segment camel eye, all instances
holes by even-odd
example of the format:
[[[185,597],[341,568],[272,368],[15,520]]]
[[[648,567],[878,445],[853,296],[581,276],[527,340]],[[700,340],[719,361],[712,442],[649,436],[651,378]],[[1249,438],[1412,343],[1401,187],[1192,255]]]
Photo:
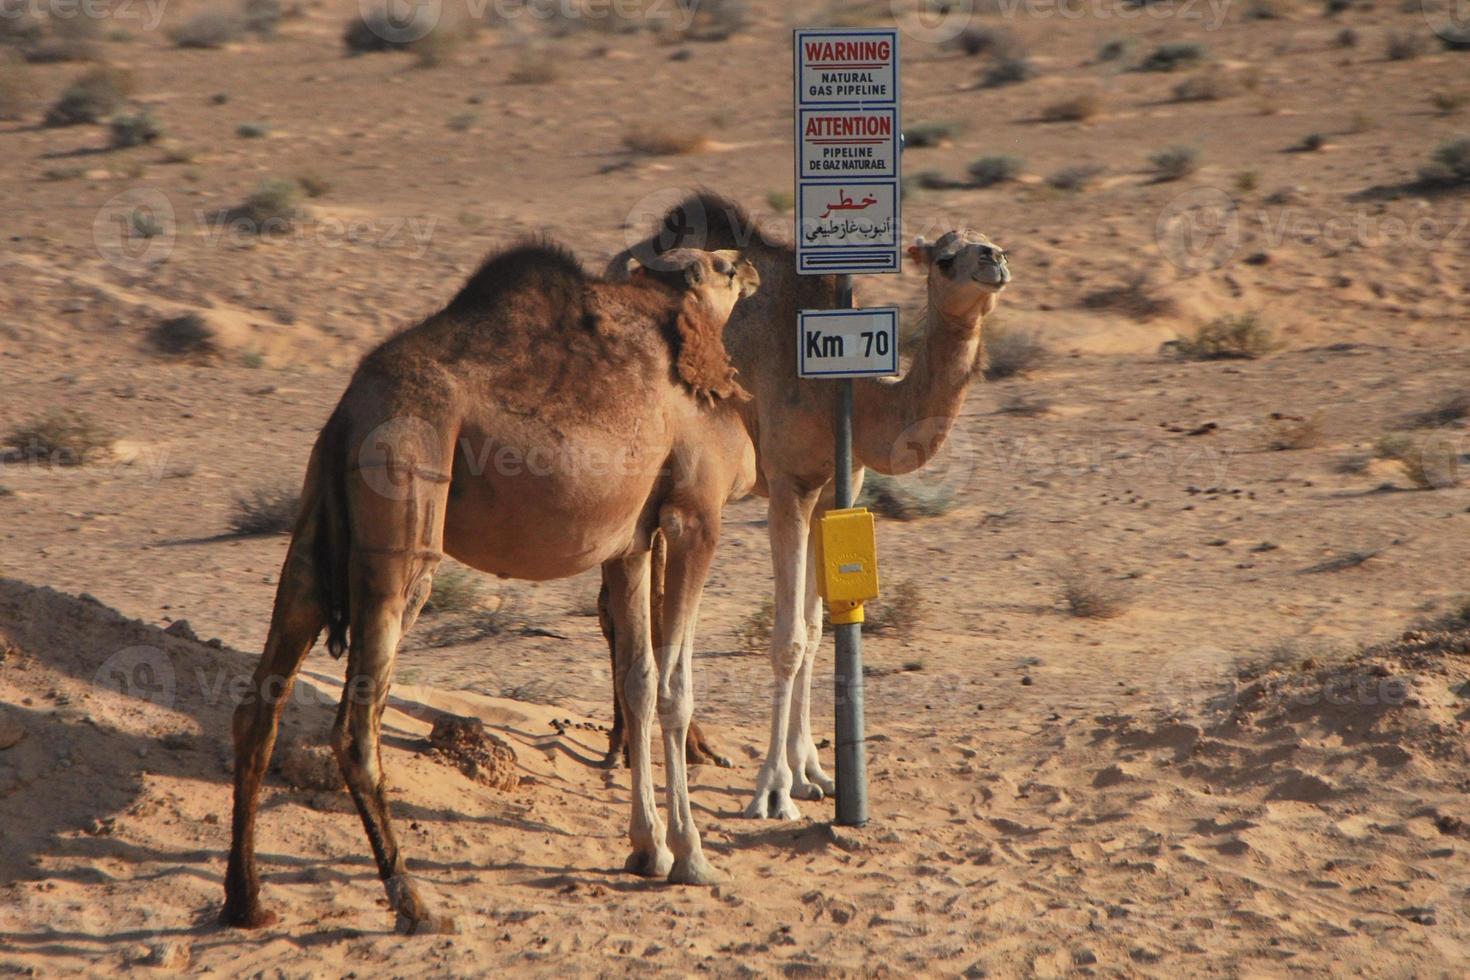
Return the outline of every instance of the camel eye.
[[[936,260],[936,264],[941,270],[948,271],[953,265],[955,260],[953,256],[946,256]]]

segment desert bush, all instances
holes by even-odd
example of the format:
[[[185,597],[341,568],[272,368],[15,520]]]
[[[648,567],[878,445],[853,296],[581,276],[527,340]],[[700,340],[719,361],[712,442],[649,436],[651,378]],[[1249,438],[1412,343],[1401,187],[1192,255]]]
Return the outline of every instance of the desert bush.
[[[1274,351],[1277,346],[1272,332],[1254,313],[1222,316],[1199,328],[1192,337],[1174,342],[1174,349],[1179,356],[1190,359],[1206,360],[1221,359],[1253,359]]]
[[[1430,101],[1432,106],[1439,115],[1446,116],[1456,114],[1466,106],[1470,104],[1470,91],[1459,91],[1457,92],[1437,92],[1432,95]]]
[[[1327,144],[1327,140],[1324,134],[1320,133],[1311,133],[1306,136],[1295,146],[1292,149],[1297,152],[1317,152],[1324,148]]]
[[[1394,31],[1389,34],[1386,42],[1385,53],[1388,60],[1410,60],[1416,58],[1425,53],[1427,46],[1423,37],[1418,33]]]
[[[342,40],[347,53],[352,56],[367,53],[410,50],[420,39],[431,35],[438,26],[425,32],[419,18],[432,17],[437,13],[428,5],[420,5],[414,9],[413,20],[407,23],[396,23],[386,6],[363,12],[359,10],[358,16],[349,21],[343,33]]]
[[[922,587],[912,579],[904,579],[884,588],[880,598],[865,603],[864,616],[864,633],[892,635],[902,640],[910,640],[917,632],[925,619],[926,603]],[[904,670],[921,669],[922,664],[916,661],[918,667],[905,665]]]
[[[752,655],[765,653],[769,650],[769,646],[774,624],[774,601],[767,596],[755,609],[739,621],[734,630],[735,649],[739,652]]]
[[[1421,171],[1421,178],[1431,183],[1470,183],[1470,137],[1462,137],[1442,143],[1435,151],[1428,166]]]
[[[13,8],[5,8],[6,16],[0,16],[0,46],[20,48],[38,41],[44,33],[44,25],[41,19],[25,5],[18,5]]]
[[[1405,421],[1411,428],[1433,428],[1453,423],[1470,418],[1470,387],[1443,395],[1432,407],[1409,415]]]
[[[985,328],[983,336],[985,356],[984,377],[989,380],[998,380],[1028,373],[1037,369],[1050,355],[1050,351],[1037,331],[1017,328],[996,324]]]
[[[132,75],[127,71],[109,66],[98,66],[85,72],[72,81],[46,113],[45,125],[55,127],[97,122],[117,111],[126,97],[132,93],[134,86]]]
[[[63,466],[79,466],[107,455],[114,440],[112,432],[91,416],[80,411],[59,409],[13,428],[3,441],[10,447],[10,458]]]
[[[1390,433],[1380,437],[1375,446],[1375,454],[1378,458],[1396,462],[1407,478],[1419,489],[1434,489],[1454,486],[1460,482],[1460,466],[1457,440],[1438,439],[1431,435],[1423,439],[1407,433]]]
[[[1281,0],[1251,0],[1242,15],[1244,20],[1271,20],[1284,19],[1288,12],[1288,6]]]
[[[270,133],[270,125],[263,123],[248,122],[239,124],[236,128],[236,135],[243,139],[253,139],[264,138]]]
[[[1308,417],[1293,417],[1273,412],[1268,420],[1266,448],[1272,451],[1288,451],[1312,448],[1320,445],[1323,437],[1322,414],[1318,413]]]
[[[1200,154],[1196,148],[1183,146],[1175,146],[1156,152],[1149,157],[1158,181],[1170,181],[1180,179],[1193,173],[1198,169]]]
[[[1013,57],[1024,52],[1024,46],[1017,36],[1006,30],[970,27],[963,30],[951,40],[950,45],[959,49],[969,56],[989,55],[1000,58]]]
[[[1186,42],[1172,42],[1159,45],[1138,66],[1139,71],[1170,72],[1192,67],[1204,60],[1205,52],[1202,45]]]
[[[434,573],[430,595],[423,611],[429,614],[454,614],[467,612],[483,607],[488,596],[488,591],[482,574],[460,565],[442,565]]]
[[[939,147],[951,141],[959,128],[952,122],[927,122],[915,124],[903,130],[903,141],[906,149]]]
[[[1020,175],[1024,163],[1019,157],[1008,155],[993,155],[980,158],[969,165],[968,170],[972,183],[978,187],[986,187],[1014,180]]]
[[[1112,39],[1100,46],[1094,59],[1099,63],[1106,63],[1121,60],[1127,53],[1131,43],[1125,39]]]
[[[1184,79],[1173,87],[1174,100],[1183,102],[1220,100],[1235,94],[1236,89],[1233,81],[1226,72],[1218,69],[1208,69]]]
[[[1070,192],[1080,192],[1093,185],[1106,170],[1102,165],[1083,164],[1064,167],[1048,175],[1046,179],[1046,184],[1054,190]]]
[[[1095,289],[1082,297],[1082,306],[1089,310],[1113,310],[1141,323],[1177,313],[1177,304],[1169,298],[1158,294],[1158,288],[1146,273],[1138,272],[1120,286]]]
[[[1082,559],[1075,559],[1057,570],[1058,582],[1058,597],[1069,613],[1075,617],[1094,619],[1110,619],[1122,614],[1126,610],[1129,598],[1127,592],[1121,584],[1105,577]]]
[[[1095,92],[1084,92],[1047,105],[1041,110],[1040,117],[1045,122],[1082,121],[1093,118],[1101,112],[1103,101],[1101,96]]]
[[[294,526],[300,507],[300,496],[296,490],[282,487],[272,488],[258,488],[247,494],[237,496],[227,522],[230,533],[237,536],[257,536],[289,533]]]
[[[102,59],[100,25],[96,18],[79,14],[75,16],[49,18],[47,32],[20,49],[26,61],[36,63],[51,63],[97,61]],[[5,18],[5,14],[0,12],[0,18]]]
[[[1259,187],[1260,175],[1258,171],[1248,170],[1237,173],[1233,180],[1233,185],[1238,194],[1247,194],[1253,192]]]
[[[275,36],[283,15],[280,0],[244,0],[242,7],[242,17],[245,30],[260,37],[267,38]]]
[[[162,131],[154,118],[146,108],[136,112],[116,115],[110,121],[110,144],[113,149],[129,148],[152,143],[161,137]]]
[[[1038,71],[1034,63],[1028,57],[1018,56],[1002,58],[985,71],[982,77],[982,85],[986,87],[1000,87],[1020,83],[1035,77]]]
[[[870,471],[867,475],[857,505],[865,506],[876,513],[901,521],[908,521],[926,517],[942,516],[952,510],[956,503],[952,489],[943,485],[927,486],[918,478],[902,479]]]
[[[182,48],[216,49],[241,39],[246,29],[246,20],[235,12],[220,8],[208,8],[195,13],[181,24],[170,30],[169,35],[176,45]]]
[[[623,136],[623,146],[636,154],[654,156],[686,155],[702,151],[708,143],[705,136],[691,129],[659,124],[640,124],[626,131]]]
[[[1358,32],[1351,28],[1342,28],[1334,38],[1334,43],[1340,48],[1352,48],[1357,46],[1361,37]]]
[[[259,183],[256,189],[236,211],[237,216],[253,224],[258,232],[266,230],[268,225],[290,226],[298,215],[300,204],[300,187],[293,181],[282,178],[266,178]]]
[[[149,333],[148,338],[151,345],[162,353],[173,355],[211,355],[216,352],[215,333],[203,317],[196,313],[190,312],[161,320]]]
[[[746,5],[744,0],[678,0],[679,4],[692,18],[682,33],[683,38],[699,42],[718,42],[727,40],[746,26]]]

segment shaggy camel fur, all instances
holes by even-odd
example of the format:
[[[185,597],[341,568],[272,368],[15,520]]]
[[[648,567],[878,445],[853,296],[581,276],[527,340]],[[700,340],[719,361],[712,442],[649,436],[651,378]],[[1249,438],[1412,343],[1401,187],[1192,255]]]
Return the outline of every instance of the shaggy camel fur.
[[[233,828],[222,919],[233,926],[260,927],[275,918],[260,906],[253,829],[261,784],[295,675],[324,626],[332,653],[348,652],[347,678],[331,741],[403,931],[453,929],[453,922],[432,913],[411,880],[389,819],[378,739],[397,647],[430,594],[433,571],[444,553],[493,575],[535,580],[565,577],[602,565],[618,639],[615,675],[627,694],[633,779],[630,871],[690,884],[716,881],[693,823],[682,748],[692,707],[690,663],[696,613],[727,499],[747,493],[754,481],[754,448],[733,406],[742,394],[722,345],[721,330],[737,300],[754,292],[759,276],[736,252],[678,252],[660,258],[628,284],[589,279],[570,254],[552,246],[527,244],[491,257],[441,312],[388,341],[365,358],[316,442],[307,471],[301,510],[281,575],[264,655],[233,721],[236,752]],[[667,544],[660,647],[652,649],[648,550],[656,529]],[[654,804],[650,735],[655,696],[667,760],[667,833]]]
[[[822,616],[810,538],[822,515],[833,506],[835,384],[797,380],[797,313],[803,309],[830,309],[836,306],[836,277],[797,275],[793,248],[763,236],[740,205],[711,192],[700,192],[666,212],[658,231],[610,261],[610,276],[633,260],[650,261],[663,252],[680,248],[739,248],[758,267],[763,284],[760,296],[736,309],[725,329],[725,342],[741,379],[754,396],[739,408],[757,448],[757,492],[768,497],[768,523],[775,582],[775,620],[769,649],[775,678],[769,746],[746,817],[798,818],[794,799],[820,800],[835,788],[821,767],[810,725],[810,689],[814,657],[821,644]],[[943,445],[983,364],[982,324],[1011,278],[1004,251],[976,231],[948,231],[932,244],[920,239],[907,251],[914,265],[926,275],[927,308],[924,329],[906,374],[900,379],[858,379],[854,390],[854,494],[860,489],[864,466],[885,474],[906,474],[924,465]]]

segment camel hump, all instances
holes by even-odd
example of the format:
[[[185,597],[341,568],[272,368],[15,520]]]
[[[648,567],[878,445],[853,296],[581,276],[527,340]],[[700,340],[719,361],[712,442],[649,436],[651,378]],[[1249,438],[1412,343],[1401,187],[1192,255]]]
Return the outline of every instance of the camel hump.
[[[531,240],[518,243],[488,256],[449,303],[444,312],[455,314],[484,313],[494,308],[507,297],[532,293],[552,300],[556,305],[580,307],[588,284],[593,281],[570,251],[555,243],[543,240]]]

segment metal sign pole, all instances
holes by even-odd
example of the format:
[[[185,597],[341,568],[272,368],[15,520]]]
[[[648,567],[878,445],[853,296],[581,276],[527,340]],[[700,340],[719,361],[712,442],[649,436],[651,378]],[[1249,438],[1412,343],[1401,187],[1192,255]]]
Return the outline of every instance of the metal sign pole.
[[[837,799],[836,804],[836,824],[844,826],[860,826],[868,822],[861,623],[833,625],[836,649],[834,680],[836,735],[835,746]],[[840,378],[835,423],[835,508],[842,509],[853,507],[852,476],[853,464],[852,439],[853,378]],[[852,303],[852,278],[842,274],[838,279],[837,308],[850,308]]]

